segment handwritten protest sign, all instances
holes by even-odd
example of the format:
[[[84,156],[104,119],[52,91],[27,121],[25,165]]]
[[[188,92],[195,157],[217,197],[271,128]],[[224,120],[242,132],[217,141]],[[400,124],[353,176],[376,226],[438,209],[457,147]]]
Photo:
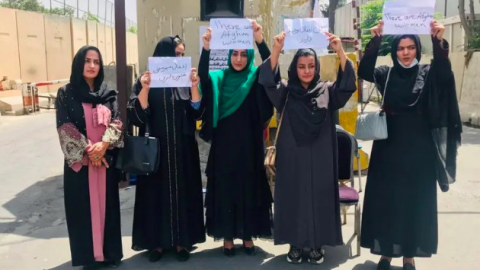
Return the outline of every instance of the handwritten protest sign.
[[[192,61],[190,57],[149,57],[148,61],[149,69],[152,72],[151,77],[151,87],[191,87],[192,85],[190,78],[191,70],[191,66]]]
[[[212,39],[210,45],[211,49],[253,49],[253,29],[251,21],[247,19],[210,19],[210,27],[212,30]]]
[[[210,53],[210,70],[220,70],[228,68],[228,56],[229,50],[212,50],[211,48]],[[200,52],[202,51],[203,47],[203,40],[202,38],[208,27],[206,26],[200,26]]]
[[[288,50],[291,49],[301,49],[306,48],[323,49],[327,48],[329,44],[327,37],[324,33],[327,32],[329,27],[328,18],[307,18],[303,19],[288,19],[284,20],[284,29],[287,35],[285,41],[284,45],[284,49]]]
[[[405,34],[415,34],[419,35],[424,34],[430,34],[430,23],[434,18],[435,4],[435,0],[416,1],[414,0],[394,0],[390,1],[386,1],[383,10],[384,34],[396,35]]]

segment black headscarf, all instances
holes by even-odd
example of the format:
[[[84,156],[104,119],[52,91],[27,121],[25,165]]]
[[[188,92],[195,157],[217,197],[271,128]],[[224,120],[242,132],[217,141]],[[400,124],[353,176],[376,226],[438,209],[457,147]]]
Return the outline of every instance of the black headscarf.
[[[420,63],[422,52],[422,47],[420,39],[417,35],[400,35],[394,37],[391,49],[391,55],[393,62],[393,68],[392,68],[388,84],[386,87],[386,101],[385,110],[400,110],[409,109],[417,101],[423,89],[425,84],[424,80],[428,69],[422,69],[419,64],[416,65],[410,68],[405,68],[400,64],[397,56],[397,52],[399,44],[403,39],[409,39],[413,40],[416,46],[416,58]],[[388,107],[394,105],[396,108],[390,108]],[[424,79],[418,80],[419,76]]]
[[[156,46],[155,51],[154,49],[153,57],[176,57],[176,53],[175,49],[179,44],[183,44],[185,47],[185,44],[181,38],[177,35],[178,36],[168,36],[161,39]],[[182,99],[181,100],[190,100],[190,92],[189,88],[182,87],[184,88],[168,88],[174,91],[176,100]],[[141,86],[140,77],[137,82]]]
[[[312,49],[299,49],[295,55],[289,67],[288,74],[288,90],[289,94],[288,101],[286,105],[289,109],[289,117],[294,137],[296,141],[297,145],[303,145],[311,143],[319,136],[321,129],[321,125],[325,119],[329,108],[319,108],[317,105],[317,98],[324,93],[328,95],[327,88],[327,84],[320,79],[320,64],[315,51]],[[307,90],[303,87],[297,72],[297,67],[298,59],[304,56],[313,56],[315,60],[315,75]]]
[[[153,54],[154,57],[174,57],[176,56],[175,52],[175,48],[181,43],[181,39],[177,36],[168,36],[161,39],[156,46],[156,47]],[[177,42],[174,41],[177,39]]]
[[[103,61],[100,51],[95,46],[85,46],[80,48],[73,60],[70,81],[70,86],[74,88],[73,95],[75,99],[83,103],[93,104],[94,108],[98,104],[104,104],[115,99],[117,95],[117,91],[108,88],[106,84],[103,83],[104,78]],[[86,56],[89,50],[92,50],[98,53],[100,62],[100,69],[98,74],[94,81],[94,88],[92,92],[83,75],[84,72]]]

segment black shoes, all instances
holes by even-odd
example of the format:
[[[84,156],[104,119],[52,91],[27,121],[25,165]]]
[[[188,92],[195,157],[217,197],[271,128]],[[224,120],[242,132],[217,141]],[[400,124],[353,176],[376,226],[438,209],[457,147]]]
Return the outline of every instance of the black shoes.
[[[243,245],[243,248],[245,252],[248,256],[252,256],[256,254],[256,248],[255,246],[249,247],[245,247],[247,246]]]
[[[183,249],[179,251],[177,251],[176,256],[178,261],[183,262],[188,261],[190,257],[190,254],[188,250],[184,249]]]
[[[103,262],[103,266],[106,267],[113,269],[115,269],[119,267],[121,263],[121,261],[117,260],[119,261],[109,261]]]
[[[378,264],[377,266],[377,270],[390,270],[391,263],[390,261],[385,259],[381,259]]]
[[[150,252],[149,257],[149,261],[153,263],[153,262],[157,262],[158,261],[162,258],[164,253],[163,251],[161,252],[157,250],[153,250],[151,251]]]
[[[303,258],[302,257],[303,250],[302,249],[291,246],[289,251],[287,254],[287,261],[290,263],[294,264],[298,264],[302,263]]]
[[[82,269],[85,270],[94,270],[98,269],[97,264],[93,264],[91,265],[86,265],[85,267],[84,265]]]
[[[405,265],[404,263],[403,270],[416,270],[416,268],[413,264],[407,263]]]
[[[324,262],[324,254],[322,250],[323,249],[312,249],[309,253],[308,262],[314,264],[320,264]]]
[[[223,252],[224,250],[224,255],[231,258],[231,257],[235,256],[235,251],[234,247],[230,248],[225,248],[224,246]]]

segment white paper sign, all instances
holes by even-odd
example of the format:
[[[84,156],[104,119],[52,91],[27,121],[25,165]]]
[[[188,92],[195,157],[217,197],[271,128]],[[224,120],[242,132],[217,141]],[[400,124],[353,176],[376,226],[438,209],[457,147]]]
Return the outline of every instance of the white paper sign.
[[[414,34],[420,35],[423,34],[430,34],[430,24],[433,19],[434,21],[435,4],[435,0],[416,1],[414,0],[393,0],[391,1],[386,1],[383,11],[384,30],[384,34],[391,35]]]
[[[210,19],[210,27],[212,30],[212,39],[210,45],[210,49],[253,49],[253,29],[251,21],[247,19]]]
[[[307,48],[320,49],[324,49],[328,47],[329,43],[327,37],[324,33],[328,31],[329,27],[328,18],[306,18],[302,19],[284,19],[284,30],[287,34],[284,45],[284,49],[288,50],[291,49],[300,49]]]
[[[212,50],[211,48],[210,53],[210,70],[218,70],[227,69],[228,67],[228,58],[229,50]],[[203,46],[203,38],[202,38],[208,27],[206,26],[200,26],[200,52],[202,52]]]
[[[158,87],[158,88],[179,87],[191,87],[192,85],[190,78],[192,63],[191,57],[149,57],[148,61],[149,69],[152,73],[151,76],[151,82],[150,86],[153,88]]]

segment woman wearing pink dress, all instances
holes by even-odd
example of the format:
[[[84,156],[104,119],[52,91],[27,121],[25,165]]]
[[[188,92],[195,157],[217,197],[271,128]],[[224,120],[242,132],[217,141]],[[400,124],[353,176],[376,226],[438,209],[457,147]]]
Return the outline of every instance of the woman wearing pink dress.
[[[84,266],[84,269],[94,269],[101,264],[116,268],[123,256],[122,251],[118,182],[120,178],[120,172],[112,166],[118,147],[123,147],[122,134],[122,124],[119,118],[117,99],[117,92],[103,83],[104,75],[102,58],[99,50],[91,46],[85,46],[78,51],[73,61],[70,83],[60,88],[58,92],[56,104],[57,111],[56,115],[57,125],[61,148],[65,156],[64,169],[64,192],[66,216],[73,266]]]

